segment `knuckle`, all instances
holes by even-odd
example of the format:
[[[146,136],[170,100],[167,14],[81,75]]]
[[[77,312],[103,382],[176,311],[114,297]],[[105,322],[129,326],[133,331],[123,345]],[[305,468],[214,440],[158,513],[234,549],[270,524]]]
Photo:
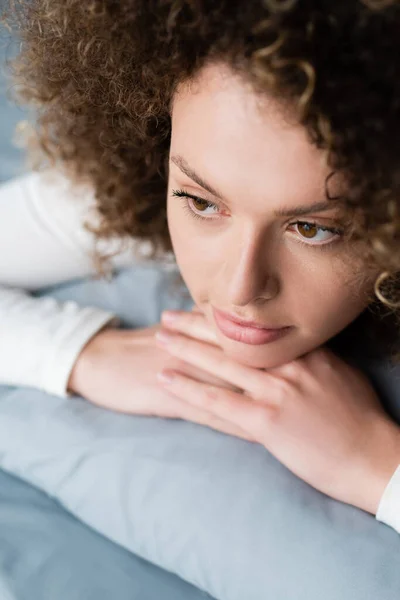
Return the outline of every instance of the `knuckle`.
[[[293,389],[293,385],[290,380],[282,377],[278,379],[277,386],[277,390],[279,397],[279,399],[282,399],[286,397],[292,390]]]
[[[205,405],[208,406],[213,404],[220,399],[220,391],[216,386],[210,385],[204,385],[203,390],[203,398],[202,398]]]
[[[266,405],[267,410],[270,414],[268,416],[270,420],[276,416],[285,409],[285,405],[287,408],[288,402],[288,394],[281,392],[277,392]]]
[[[326,370],[332,370],[335,365],[335,361],[334,356],[328,349],[324,348],[320,348],[319,351],[315,353],[312,357],[312,363],[314,363],[316,367],[321,367]]]
[[[279,405],[280,407],[293,391],[293,385],[291,381],[281,376],[276,376],[275,379],[274,384],[266,395],[265,390],[265,381],[263,388],[259,388],[264,391],[260,396],[265,398],[265,396],[271,398],[271,402],[274,406]]]
[[[297,376],[299,372],[299,364],[294,361],[293,361],[286,364],[281,367],[281,373],[286,376],[289,377],[293,378]]]

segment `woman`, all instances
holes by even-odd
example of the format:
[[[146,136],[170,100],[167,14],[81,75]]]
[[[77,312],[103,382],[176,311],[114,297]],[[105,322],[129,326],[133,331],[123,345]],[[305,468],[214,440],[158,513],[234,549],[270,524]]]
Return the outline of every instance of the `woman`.
[[[372,386],[359,370],[342,359],[351,341],[380,357],[398,363],[399,312],[395,297],[400,260],[398,206],[399,168],[396,144],[399,132],[398,33],[400,7],[397,1],[250,0],[240,4],[229,1],[99,0],[83,3],[76,0],[36,0],[19,4],[14,15],[22,34],[22,51],[14,66],[20,99],[39,107],[37,133],[30,146],[48,160],[44,170],[3,186],[1,275],[4,330],[21,362],[12,372],[9,347],[3,361],[1,381],[41,387],[53,393],[75,392],[95,403],[119,411],[186,418],[262,444],[297,475],[323,493],[368,511],[400,531],[400,428],[384,411]],[[113,254],[112,265],[131,264],[137,240],[148,241],[156,255],[171,251],[197,308],[190,314],[164,314],[162,327],[132,331],[119,331],[108,312],[32,299],[23,291],[91,272],[90,253],[92,240],[101,242],[100,257]],[[152,405],[132,405],[132,386],[153,385]],[[16,245],[10,224],[18,219],[18,261],[9,259]],[[115,247],[116,237],[126,243],[119,252]],[[73,201],[70,180],[80,192]],[[87,212],[92,209],[88,228],[83,227]],[[21,367],[22,348],[27,364]]]

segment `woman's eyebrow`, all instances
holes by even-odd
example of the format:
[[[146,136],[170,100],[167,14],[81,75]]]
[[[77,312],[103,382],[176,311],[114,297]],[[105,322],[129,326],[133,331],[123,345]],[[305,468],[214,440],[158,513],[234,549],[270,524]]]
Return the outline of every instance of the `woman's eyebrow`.
[[[304,216],[312,212],[321,212],[331,210],[338,207],[337,200],[333,198],[327,202],[326,200],[317,202],[311,205],[284,208],[274,211],[274,215],[278,217]],[[225,201],[221,194],[194,171],[183,157],[179,155],[172,155],[170,159],[185,175],[191,179],[201,187],[220,200]]]
[[[187,162],[182,156],[178,155],[171,155],[170,159],[183,173],[204,189],[220,200],[224,200],[222,195],[218,193],[215,189],[204,180],[189,166]]]

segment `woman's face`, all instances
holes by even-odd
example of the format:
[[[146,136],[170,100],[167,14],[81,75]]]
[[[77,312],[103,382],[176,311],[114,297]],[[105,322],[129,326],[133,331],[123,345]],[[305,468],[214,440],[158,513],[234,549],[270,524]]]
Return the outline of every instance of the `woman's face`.
[[[168,192],[168,221],[175,256],[182,275],[194,301],[216,331],[219,343],[227,354],[239,362],[255,367],[271,368],[290,361],[318,347],[343,329],[361,313],[368,303],[366,293],[371,291],[377,272],[367,274],[359,253],[353,255],[352,246],[344,243],[338,231],[345,220],[340,209],[329,204],[329,211],[311,207],[316,203],[326,203],[325,178],[329,173],[322,152],[309,142],[304,128],[286,122],[271,100],[257,96],[249,85],[223,65],[206,66],[196,81],[181,86],[174,97]],[[268,328],[290,326],[284,336],[268,342],[263,331],[229,325],[214,309]],[[300,208],[301,216],[294,214]]]

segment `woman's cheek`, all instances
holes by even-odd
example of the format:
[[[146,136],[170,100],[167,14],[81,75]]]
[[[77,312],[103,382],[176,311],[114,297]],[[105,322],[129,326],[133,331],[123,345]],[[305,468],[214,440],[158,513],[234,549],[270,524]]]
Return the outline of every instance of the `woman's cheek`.
[[[176,258],[180,271],[193,297],[199,294],[209,296],[210,288],[214,279],[213,274],[216,253],[213,253],[212,248],[200,239],[196,239],[194,235],[186,235],[184,234],[177,239],[176,248]]]
[[[215,238],[203,234],[202,228],[203,224],[199,224],[189,217],[181,207],[169,201],[168,208],[168,222],[171,240],[176,260],[182,275],[188,287],[202,278],[211,272],[219,254],[214,242]]]

